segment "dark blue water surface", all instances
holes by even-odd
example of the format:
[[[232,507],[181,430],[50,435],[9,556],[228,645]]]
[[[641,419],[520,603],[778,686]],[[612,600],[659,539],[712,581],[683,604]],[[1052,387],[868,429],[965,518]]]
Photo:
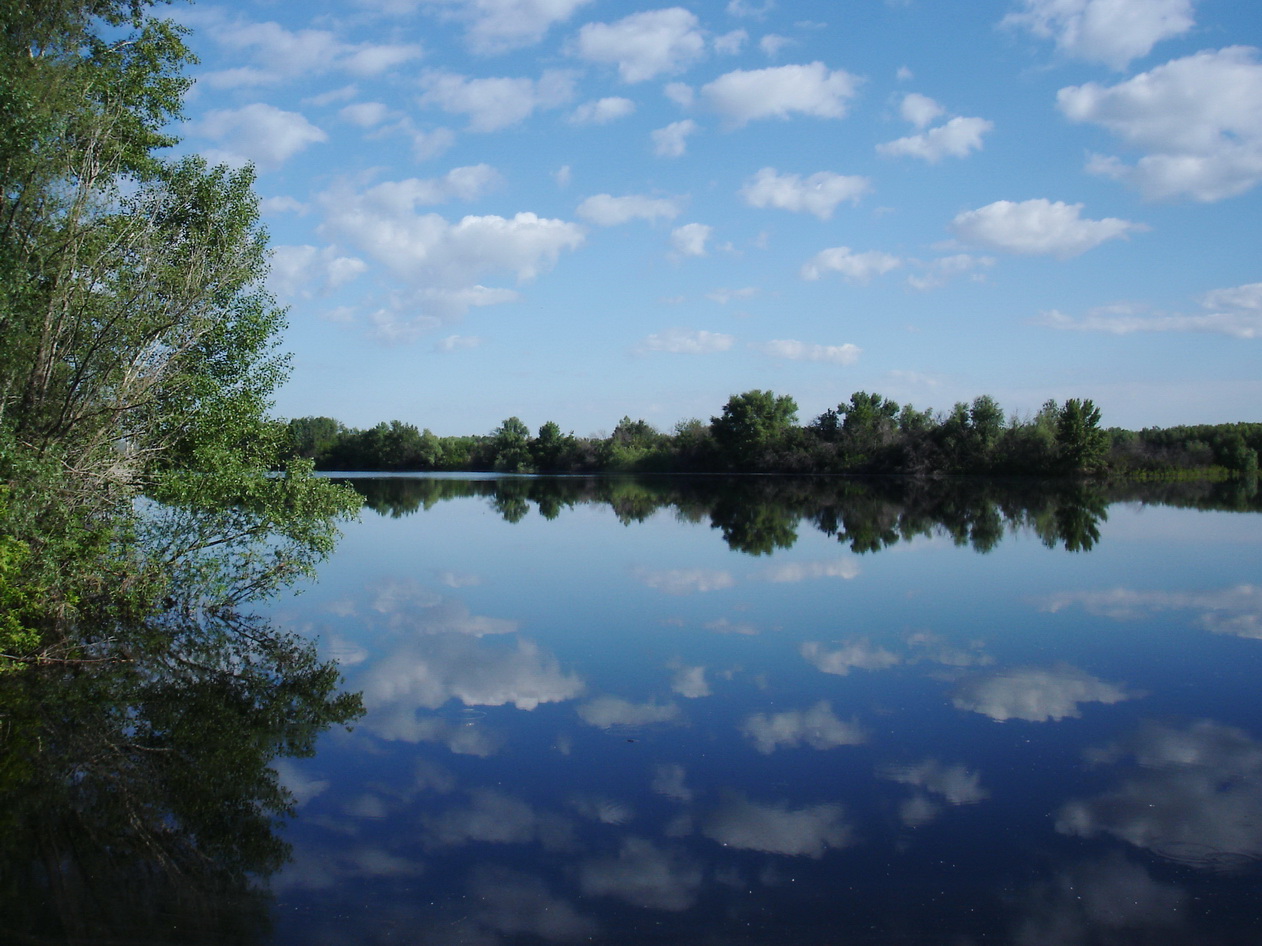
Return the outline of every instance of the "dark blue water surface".
[[[356,481],[368,505],[314,585],[272,607],[271,618],[317,640],[367,706],[355,728],[325,733],[314,757],[275,763],[299,807],[280,831],[293,856],[270,880],[272,943],[546,943],[1255,943],[1262,938],[1262,519],[1256,511],[1226,511],[1034,489],[950,497],[814,483],[780,492],[774,481],[737,484],[434,478]]]

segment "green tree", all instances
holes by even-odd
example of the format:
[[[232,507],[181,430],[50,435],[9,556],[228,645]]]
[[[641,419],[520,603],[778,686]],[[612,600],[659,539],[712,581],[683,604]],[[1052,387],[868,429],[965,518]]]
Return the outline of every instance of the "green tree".
[[[733,465],[748,468],[764,467],[777,450],[783,447],[796,426],[798,407],[792,397],[776,395],[768,390],[752,390],[729,398],[720,416],[711,418],[710,429],[719,446]]]
[[[0,477],[12,493],[0,529],[26,550],[5,581],[42,590],[42,646],[67,639],[78,621],[110,622],[134,617],[162,602],[175,575],[191,580],[198,570],[186,566],[207,549],[238,548],[255,565],[269,560],[272,576],[254,572],[249,582],[263,592],[306,568],[330,546],[335,532],[331,517],[350,508],[342,491],[309,475],[310,464],[295,464],[286,478],[268,477],[289,446],[285,426],[268,418],[271,395],[287,374],[286,358],[275,349],[285,316],[263,289],[267,259],[250,169],[211,168],[199,158],[163,159],[161,150],[175,142],[163,132],[178,118],[190,56],[177,24],[149,16],[147,0],[69,0],[57,3],[5,4],[0,41],[0,338]],[[142,492],[197,521],[196,539],[148,546],[152,531],[134,500]],[[260,551],[272,538],[295,556],[281,561]],[[212,522],[230,531],[212,534]]]
[[[518,417],[514,416],[507,419],[493,432],[492,441],[495,469],[502,472],[529,472],[532,468],[532,458],[530,450],[530,430]]]
[[[1101,412],[1091,400],[1070,399],[1065,401],[1060,411],[1057,423],[1056,442],[1060,465],[1063,471],[1069,473],[1088,473],[1097,471],[1102,467],[1106,458],[1109,439],[1107,433],[1099,427]]]

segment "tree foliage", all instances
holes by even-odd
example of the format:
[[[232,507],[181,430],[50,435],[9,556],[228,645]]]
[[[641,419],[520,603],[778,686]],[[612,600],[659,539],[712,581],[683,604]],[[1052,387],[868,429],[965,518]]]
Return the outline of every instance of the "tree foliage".
[[[332,516],[349,508],[344,495],[297,465],[282,479],[269,477],[288,441],[283,427],[267,418],[272,393],[286,376],[287,360],[276,347],[285,316],[262,287],[268,262],[250,168],[211,167],[199,158],[169,159],[162,155],[189,82],[182,70],[192,61],[179,25],[151,16],[149,0],[66,0],[57,3],[5,4],[0,54],[0,338],[0,477],[10,494],[0,514],[4,566],[0,566],[0,598],[37,588],[43,613],[32,617],[42,646],[72,646],[76,626],[126,621],[151,612],[197,570],[188,563],[234,548],[256,568],[244,584],[262,593],[272,590],[328,550],[334,534]],[[156,528],[134,499],[143,492],[196,524],[195,539],[169,536],[170,518]],[[7,632],[0,653],[31,656],[30,640]]]

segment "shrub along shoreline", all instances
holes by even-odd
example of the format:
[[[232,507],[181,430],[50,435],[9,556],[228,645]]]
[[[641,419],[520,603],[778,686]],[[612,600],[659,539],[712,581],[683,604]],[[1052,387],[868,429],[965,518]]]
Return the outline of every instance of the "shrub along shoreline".
[[[549,420],[534,433],[519,417],[509,417],[490,434],[441,437],[396,419],[364,430],[348,427],[330,417],[304,417],[288,421],[290,455],[310,460],[322,471],[593,473],[818,473],[936,475],[1122,476],[1139,478],[1256,476],[1262,444],[1262,422],[1132,429],[1102,428],[1100,409],[1090,400],[1047,401],[1033,417],[1007,416],[995,400],[985,395],[944,412],[923,410],[863,391],[802,425],[794,398],[762,389],[731,396],[716,417],[681,420],[668,432],[624,415],[610,435],[576,436]]]

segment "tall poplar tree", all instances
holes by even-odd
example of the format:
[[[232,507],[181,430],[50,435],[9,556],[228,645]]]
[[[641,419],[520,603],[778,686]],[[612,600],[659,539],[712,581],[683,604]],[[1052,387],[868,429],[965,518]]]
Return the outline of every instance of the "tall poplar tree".
[[[151,15],[152,0],[0,0],[0,340],[0,606],[11,601],[8,632],[0,622],[0,653],[26,658],[171,606],[234,607],[250,595],[269,592],[327,552],[336,533],[332,518],[350,507],[343,495],[298,465],[285,477],[268,476],[278,459],[284,430],[268,417],[271,395],[287,374],[286,358],[276,348],[285,317],[263,287],[267,269],[266,235],[259,222],[252,170],[208,166],[200,157],[165,157],[189,82],[183,71],[193,60],[178,24]],[[160,504],[137,504],[142,493]]]

